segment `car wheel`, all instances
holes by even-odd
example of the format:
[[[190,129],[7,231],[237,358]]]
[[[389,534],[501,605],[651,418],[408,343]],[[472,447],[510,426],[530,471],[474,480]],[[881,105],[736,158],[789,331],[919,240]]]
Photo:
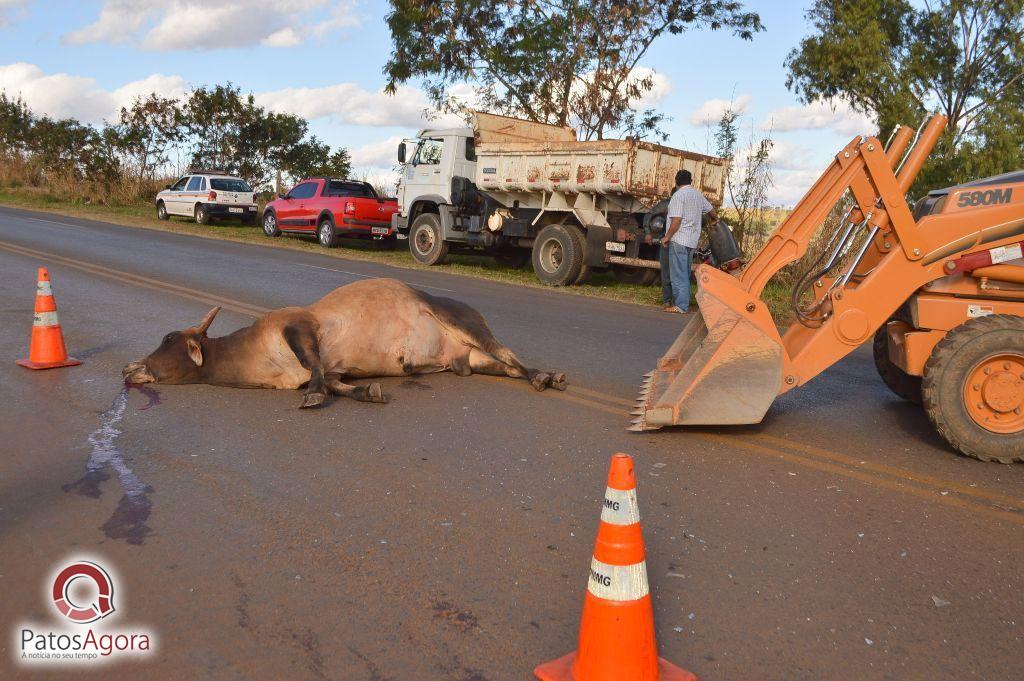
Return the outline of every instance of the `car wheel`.
[[[163,201],[158,201],[156,208],[157,217],[159,220],[166,221],[169,219],[169,215],[167,212],[166,207]]]
[[[266,236],[271,237],[277,237],[281,235],[276,218],[276,214],[272,211],[269,211],[264,214],[263,221],[263,230]]]
[[[581,274],[583,267],[583,255],[579,240],[570,230],[576,230],[572,226],[554,224],[543,228],[534,242],[532,256],[533,268],[537,277],[542,283],[553,286],[571,286]]]
[[[434,213],[424,213],[417,217],[411,229],[409,239],[410,253],[417,262],[426,265],[431,266],[443,263],[448,253],[448,244],[442,239],[439,216]]]
[[[337,244],[337,235],[333,219],[325,215],[318,224],[317,235],[319,243],[326,248],[334,248]]]
[[[198,204],[194,210],[194,217],[197,224],[205,225],[209,223],[209,214],[207,209],[203,204]]]

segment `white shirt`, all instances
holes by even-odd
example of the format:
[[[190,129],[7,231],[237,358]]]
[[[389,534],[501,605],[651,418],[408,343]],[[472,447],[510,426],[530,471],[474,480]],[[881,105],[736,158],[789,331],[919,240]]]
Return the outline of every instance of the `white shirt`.
[[[691,185],[685,185],[675,192],[670,199],[667,215],[667,229],[673,218],[682,218],[679,228],[672,237],[672,242],[690,248],[696,248],[700,234],[703,215],[713,210],[713,207],[703,195]]]

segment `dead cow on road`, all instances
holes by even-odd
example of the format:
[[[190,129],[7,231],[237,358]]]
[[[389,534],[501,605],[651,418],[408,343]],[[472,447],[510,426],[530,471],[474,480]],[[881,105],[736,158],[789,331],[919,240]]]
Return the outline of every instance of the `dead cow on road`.
[[[327,392],[369,402],[386,402],[378,382],[362,388],[344,383],[342,379],[413,375],[450,370],[463,377],[476,373],[527,379],[537,390],[566,388],[565,374],[527,369],[511,350],[497,342],[483,317],[468,305],[451,299],[431,296],[392,279],[371,279],[342,286],[308,307],[290,307],[268,312],[251,325],[221,338],[209,338],[206,332],[220,308],[212,309],[198,326],[167,334],[158,349],[141,361],[128,364],[122,371],[126,382],[182,384],[197,383],[250,388],[297,389],[307,384],[301,407],[314,407],[323,403]]]

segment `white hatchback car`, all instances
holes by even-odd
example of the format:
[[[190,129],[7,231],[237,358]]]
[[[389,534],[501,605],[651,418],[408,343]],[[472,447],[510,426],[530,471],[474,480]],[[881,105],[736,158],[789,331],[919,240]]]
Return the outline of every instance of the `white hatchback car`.
[[[239,218],[246,224],[255,224],[258,213],[256,194],[244,179],[211,172],[194,171],[180,178],[177,182],[158,193],[155,200],[157,216],[160,220],[167,220],[171,215],[191,217],[199,224],[208,224],[212,219],[225,218]]]

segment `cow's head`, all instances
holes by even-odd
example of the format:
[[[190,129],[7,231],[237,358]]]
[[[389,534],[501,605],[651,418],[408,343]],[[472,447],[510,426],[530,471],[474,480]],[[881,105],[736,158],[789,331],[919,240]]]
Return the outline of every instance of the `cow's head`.
[[[201,381],[201,368],[204,362],[202,342],[206,337],[208,328],[221,308],[216,306],[205,317],[199,325],[180,331],[172,331],[165,336],[157,349],[141,361],[128,364],[122,371],[125,381],[129,383],[149,383],[156,382],[173,384],[194,383]]]

